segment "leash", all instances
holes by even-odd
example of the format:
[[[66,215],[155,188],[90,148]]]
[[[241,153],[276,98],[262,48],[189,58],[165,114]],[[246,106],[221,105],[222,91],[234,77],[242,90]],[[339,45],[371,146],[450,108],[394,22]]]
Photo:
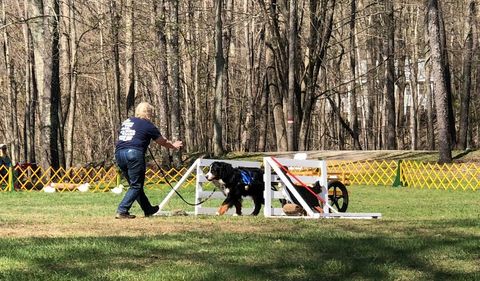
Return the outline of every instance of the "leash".
[[[152,151],[151,150],[149,146],[148,149],[148,150],[154,162],[161,173],[165,182],[169,185],[172,190],[179,196],[182,201],[188,205],[193,206],[201,205],[203,203],[210,199],[213,195],[216,190],[216,188],[212,191],[208,197],[201,201],[197,203],[191,203],[187,201],[184,198],[173,186],[168,180],[160,165],[158,163],[153,155]]]

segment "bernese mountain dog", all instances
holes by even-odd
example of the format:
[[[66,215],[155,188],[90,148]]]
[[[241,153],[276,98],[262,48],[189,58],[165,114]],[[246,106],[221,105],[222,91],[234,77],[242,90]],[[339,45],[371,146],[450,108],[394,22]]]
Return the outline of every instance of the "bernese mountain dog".
[[[218,211],[219,216],[225,214],[231,207],[235,206],[237,215],[242,215],[242,197],[249,196],[253,199],[254,205],[254,211],[250,214],[255,216],[259,214],[262,204],[264,204],[264,191],[263,170],[256,168],[234,168],[231,164],[219,161],[215,161],[210,165],[208,173],[206,175],[207,180],[216,182],[223,187],[223,191],[226,196]]]

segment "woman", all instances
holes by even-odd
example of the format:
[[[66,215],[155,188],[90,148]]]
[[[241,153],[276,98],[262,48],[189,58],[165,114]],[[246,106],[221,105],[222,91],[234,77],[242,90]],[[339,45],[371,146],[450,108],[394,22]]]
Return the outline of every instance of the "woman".
[[[0,177],[5,179],[6,181],[6,176],[8,172],[8,168],[12,166],[11,159],[8,157],[7,152],[7,145],[5,144],[0,144]]]
[[[135,117],[131,117],[125,120],[122,124],[115,150],[115,158],[118,166],[127,180],[130,186],[118,207],[116,217],[118,219],[132,219],[137,216],[128,213],[135,199],[138,202],[146,217],[153,215],[159,210],[159,206],[152,206],[144,192],[144,183],[146,170],[145,153],[152,139],[158,144],[167,148],[178,149],[183,145],[181,141],[172,142],[163,137],[157,127],[151,121],[154,110],[153,106],[146,102],[142,102],[135,108]]]

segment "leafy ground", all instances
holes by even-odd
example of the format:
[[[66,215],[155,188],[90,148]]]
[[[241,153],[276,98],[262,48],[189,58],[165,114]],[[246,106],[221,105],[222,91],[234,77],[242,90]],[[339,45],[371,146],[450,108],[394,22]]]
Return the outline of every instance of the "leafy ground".
[[[330,219],[312,220],[269,219],[261,217],[195,216],[139,218],[132,220],[114,220],[113,215],[121,197],[110,193],[64,193],[48,194],[37,192],[0,193],[2,207],[0,219],[0,280],[260,280],[480,280],[480,192],[461,192],[382,187],[350,187],[351,202],[349,212],[381,212],[384,218],[377,220],[348,220]],[[160,202],[168,190],[146,190],[152,202]],[[175,198],[169,208],[191,210]],[[191,187],[183,190],[188,199],[194,195]],[[131,212],[141,214],[136,204]]]

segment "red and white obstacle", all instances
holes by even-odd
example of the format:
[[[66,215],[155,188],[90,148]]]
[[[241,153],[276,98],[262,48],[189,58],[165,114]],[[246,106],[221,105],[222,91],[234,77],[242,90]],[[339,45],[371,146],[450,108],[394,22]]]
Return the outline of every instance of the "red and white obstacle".
[[[304,160],[280,158],[268,157],[263,157],[265,190],[264,193],[265,200],[264,211],[264,217],[301,218],[339,218],[364,219],[381,218],[381,213],[356,213],[338,212],[329,202],[327,168],[326,161],[322,160]],[[196,174],[195,189],[195,208],[194,215],[209,215],[217,213],[218,207],[208,207],[202,206],[202,201],[209,198],[224,199],[225,195],[220,191],[213,191],[205,190],[205,185],[213,185],[213,183],[208,181],[205,176],[206,167],[210,166],[212,162],[219,161],[229,163],[234,167],[250,167],[261,168],[261,162],[206,159],[197,159],[177,183],[160,204],[158,214],[167,214],[171,213],[164,209],[168,202],[175,193],[187,180],[192,173]],[[318,181],[322,187],[321,193],[315,194],[323,206],[323,213],[320,213],[309,206],[298,192],[291,182],[293,182],[306,188]],[[280,206],[276,207],[275,204],[280,205],[279,200],[283,199],[292,202],[290,194],[295,197],[305,211],[306,215],[302,216],[287,216]],[[305,168],[315,168],[321,171],[320,176],[297,176],[289,172],[298,169],[303,169]],[[244,208],[244,213],[250,213],[254,208]],[[229,214],[234,214],[233,208],[226,213]],[[276,186],[276,190],[272,189],[272,186]]]
[[[268,157],[264,157],[264,176],[265,188],[264,194],[265,200],[264,213],[264,217],[306,218],[339,218],[362,219],[382,218],[380,213],[355,213],[339,212],[329,204],[328,189],[328,182],[326,161],[322,160],[302,160]],[[322,188],[321,193],[316,195],[323,206],[323,213],[319,213],[308,205],[291,182],[296,182],[296,184],[308,189],[308,185],[312,185],[318,181]],[[305,211],[306,216],[287,216],[282,208],[274,207],[273,202],[284,199],[292,202],[289,193],[293,195]],[[299,169],[310,168],[319,169],[321,176],[297,176],[288,171]],[[282,187],[276,191],[271,189],[270,187],[278,184]],[[289,192],[286,192],[287,188]]]

